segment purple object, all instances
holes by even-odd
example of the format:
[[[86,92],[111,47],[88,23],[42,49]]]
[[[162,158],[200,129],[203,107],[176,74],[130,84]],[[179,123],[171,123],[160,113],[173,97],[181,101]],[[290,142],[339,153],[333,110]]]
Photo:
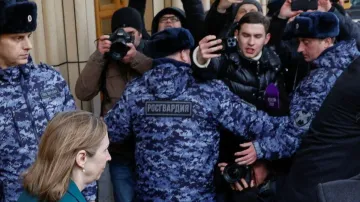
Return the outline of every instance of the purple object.
[[[271,83],[267,86],[267,87],[265,91],[265,101],[268,108],[277,109],[281,108],[280,107],[279,92],[279,91],[275,84]]]

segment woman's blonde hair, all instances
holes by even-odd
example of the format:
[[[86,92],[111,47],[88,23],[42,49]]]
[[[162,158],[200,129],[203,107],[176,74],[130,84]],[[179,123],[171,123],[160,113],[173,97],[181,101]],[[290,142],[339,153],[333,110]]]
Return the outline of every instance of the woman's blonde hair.
[[[42,137],[39,145],[39,149],[35,163],[30,167],[28,171],[24,173],[24,189],[30,194],[36,196],[42,201],[49,201],[47,202],[59,201],[67,191],[73,167],[75,166],[75,161],[78,151],[85,150],[88,156],[91,157],[95,154],[102,140],[107,134],[107,127],[103,120],[86,111],[74,111],[70,112],[65,112],[57,114],[48,124]]]

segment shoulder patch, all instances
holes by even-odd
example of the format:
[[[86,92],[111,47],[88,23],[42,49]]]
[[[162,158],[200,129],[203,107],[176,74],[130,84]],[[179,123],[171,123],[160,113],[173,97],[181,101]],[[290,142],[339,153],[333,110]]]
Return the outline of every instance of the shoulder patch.
[[[170,117],[192,117],[192,102],[182,101],[148,101],[146,102],[145,103],[145,116]]]
[[[298,111],[297,113],[296,111],[294,122],[295,126],[300,128],[309,127],[310,124],[313,118],[313,113],[304,111]]]
[[[44,100],[49,99],[53,99],[59,96],[61,92],[55,87],[50,88],[46,89],[41,92],[40,93],[41,98]]]

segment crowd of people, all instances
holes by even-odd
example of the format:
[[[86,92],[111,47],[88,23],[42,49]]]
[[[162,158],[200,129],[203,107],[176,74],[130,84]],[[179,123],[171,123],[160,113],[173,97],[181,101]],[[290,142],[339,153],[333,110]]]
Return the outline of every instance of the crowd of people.
[[[150,36],[144,25],[145,0],[130,0],[128,7],[121,8],[113,14],[111,24],[112,34],[100,36],[97,42],[97,50],[91,55],[77,81],[74,93],[70,89],[59,73],[46,63],[35,64],[29,54],[32,47],[30,38],[37,25],[37,6],[35,2],[24,0],[5,0],[0,2],[0,202],[29,202],[42,201],[81,202],[97,200],[97,182],[108,163],[115,202],[151,201],[278,202],[360,202],[360,195],[356,190],[359,186],[360,164],[357,158],[360,153],[360,60],[360,26],[343,10],[342,1],[317,0],[317,10],[294,10],[291,0],[269,0],[266,14],[257,0],[216,0],[205,13],[201,0],[182,0],[184,10],[172,7],[165,8],[155,15]],[[76,108],[72,93],[81,100],[90,102],[97,94],[102,93],[101,118]]]

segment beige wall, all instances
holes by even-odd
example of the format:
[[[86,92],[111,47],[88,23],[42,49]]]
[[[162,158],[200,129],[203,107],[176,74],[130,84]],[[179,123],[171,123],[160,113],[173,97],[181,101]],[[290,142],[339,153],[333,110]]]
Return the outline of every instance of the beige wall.
[[[75,84],[79,74],[84,67],[89,56],[96,49],[94,42],[96,38],[96,34],[94,4],[94,0],[33,0],[37,3],[38,9],[38,26],[32,37],[34,48],[32,51],[32,56],[37,63],[42,62],[52,65],[61,72],[63,76],[68,83],[76,101],[77,106],[82,109],[92,111],[91,102],[82,102],[76,98],[74,92]]]

